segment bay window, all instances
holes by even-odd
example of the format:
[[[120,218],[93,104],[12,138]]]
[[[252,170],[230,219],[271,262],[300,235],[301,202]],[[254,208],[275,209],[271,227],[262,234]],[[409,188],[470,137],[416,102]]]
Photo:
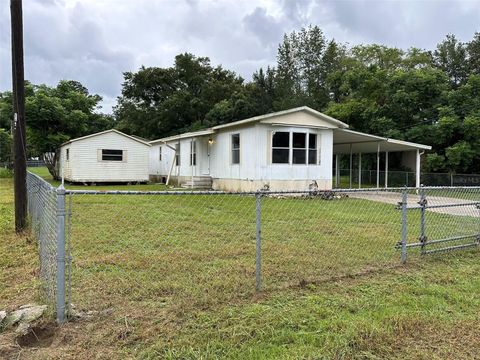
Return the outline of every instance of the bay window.
[[[317,134],[305,132],[274,131],[272,137],[272,164],[283,164],[316,165],[318,157],[318,149]]]

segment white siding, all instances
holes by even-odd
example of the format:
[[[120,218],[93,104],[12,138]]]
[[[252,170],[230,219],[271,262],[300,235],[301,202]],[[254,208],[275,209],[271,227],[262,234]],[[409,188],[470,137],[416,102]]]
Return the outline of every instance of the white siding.
[[[150,146],[114,132],[109,132],[100,135],[87,138],[72,142],[62,147],[61,151],[62,155],[62,164],[65,164],[65,169],[69,169],[65,159],[65,152],[67,147],[71,148],[69,157],[70,169],[65,174],[65,180],[75,182],[113,182],[148,181],[149,175],[149,156]],[[101,149],[107,149],[122,150],[124,155],[123,161],[101,161]]]

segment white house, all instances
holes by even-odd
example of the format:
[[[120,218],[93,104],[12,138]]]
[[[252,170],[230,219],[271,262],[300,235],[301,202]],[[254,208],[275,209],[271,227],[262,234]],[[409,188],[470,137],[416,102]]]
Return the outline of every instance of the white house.
[[[127,135],[119,131],[113,129],[70,140],[63,144],[60,149],[59,173],[66,181],[73,182],[97,183],[108,182],[147,182],[149,179],[149,153],[151,145],[144,140],[136,137]]]
[[[377,153],[377,186],[379,187],[380,154],[385,154],[385,186],[388,186],[388,152],[405,152],[405,163],[416,169],[417,185],[420,185],[420,157],[424,150],[430,150],[429,146],[380,137],[349,130],[347,124],[307,107],[300,107],[217,126],[208,129],[159,139],[150,142],[150,178],[159,181],[173,181],[188,187],[211,187],[215,189],[231,191],[254,191],[268,186],[271,190],[305,190],[315,181],[320,189],[332,189],[334,156],[337,170],[340,154],[349,155],[351,160],[354,154],[371,153]]]

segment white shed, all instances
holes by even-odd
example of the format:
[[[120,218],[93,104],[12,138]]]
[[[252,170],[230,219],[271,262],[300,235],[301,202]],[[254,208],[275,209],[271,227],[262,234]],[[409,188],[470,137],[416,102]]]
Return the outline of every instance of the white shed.
[[[62,144],[60,150],[59,173],[66,181],[73,182],[91,183],[114,182],[147,182],[149,179],[149,158],[150,144],[144,140],[136,137],[125,134],[117,130],[109,130],[74,139]]]

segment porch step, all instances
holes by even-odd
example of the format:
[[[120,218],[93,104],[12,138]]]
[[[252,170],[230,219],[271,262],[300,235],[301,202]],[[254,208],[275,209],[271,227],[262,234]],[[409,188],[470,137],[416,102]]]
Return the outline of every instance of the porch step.
[[[211,189],[212,185],[212,181],[211,177],[203,176],[201,177],[193,177],[193,182],[192,180],[188,180],[180,186],[183,188],[205,189]]]

